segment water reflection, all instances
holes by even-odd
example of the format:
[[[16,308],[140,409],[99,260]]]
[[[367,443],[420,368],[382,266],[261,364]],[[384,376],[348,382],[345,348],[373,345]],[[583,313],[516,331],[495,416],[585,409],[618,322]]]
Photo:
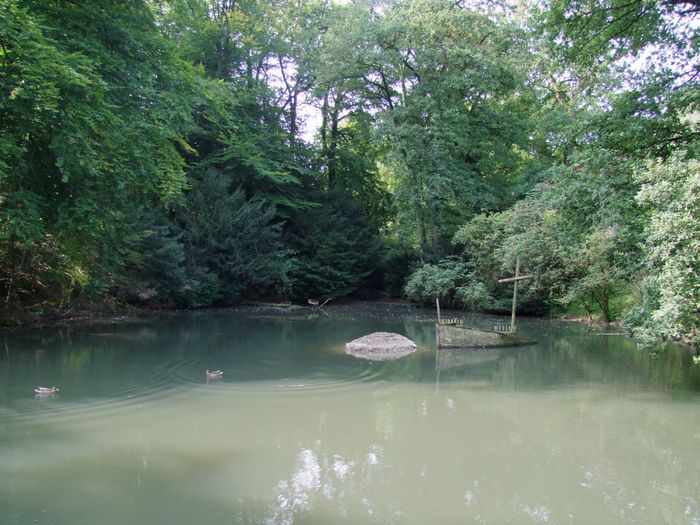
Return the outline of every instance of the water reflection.
[[[700,408],[698,371],[682,348],[672,349],[655,361],[635,349],[633,340],[592,336],[584,328],[528,319],[521,322],[525,335],[540,340],[540,345],[515,350],[435,351],[433,325],[424,312],[413,311],[379,317],[341,310],[336,316],[307,319],[250,318],[226,312],[176,316],[102,326],[39,330],[3,337],[0,358],[0,522],[9,524],[230,523],[698,523]],[[374,364],[344,355],[343,344],[373,330],[400,332],[418,343],[419,351],[398,361]],[[59,384],[62,393],[55,399],[34,400],[31,391],[36,384]],[[205,369],[223,369],[221,381],[206,383]]]
[[[311,450],[304,449],[297,456],[297,465],[290,480],[282,480],[275,486],[276,498],[276,506],[271,517],[265,520],[266,523],[285,525],[293,523],[295,514],[308,510],[310,494],[321,489],[320,474],[320,468],[316,456]],[[328,489],[324,487],[324,495],[329,494]]]
[[[474,349],[453,349],[447,348],[436,351],[436,370],[439,371],[467,366],[472,366],[499,360],[501,356],[501,349],[476,348]]]

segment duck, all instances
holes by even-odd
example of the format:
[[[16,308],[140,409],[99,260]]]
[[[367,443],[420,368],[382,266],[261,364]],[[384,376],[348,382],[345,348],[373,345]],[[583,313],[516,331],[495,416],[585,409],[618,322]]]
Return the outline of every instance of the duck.
[[[222,377],[224,373],[220,370],[216,370],[210,371],[211,370],[206,370],[206,375],[207,379],[218,379]]]
[[[39,386],[34,389],[34,393],[38,395],[52,395],[56,394],[61,390],[57,387],[55,386],[49,387],[45,387]]]

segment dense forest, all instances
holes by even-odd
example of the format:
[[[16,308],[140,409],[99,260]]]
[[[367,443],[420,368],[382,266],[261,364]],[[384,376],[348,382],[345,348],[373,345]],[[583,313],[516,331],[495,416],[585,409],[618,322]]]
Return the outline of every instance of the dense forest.
[[[700,340],[700,3],[696,0],[543,0],[538,2],[437,0],[105,0],[89,3],[67,0],[0,0],[0,304],[5,312],[140,305],[194,308],[258,300],[322,301],[342,297],[400,297],[483,311],[506,310],[512,288],[497,282],[521,260],[521,271],[534,276],[521,290],[521,311],[540,315],[575,314],[620,321],[646,342]]]

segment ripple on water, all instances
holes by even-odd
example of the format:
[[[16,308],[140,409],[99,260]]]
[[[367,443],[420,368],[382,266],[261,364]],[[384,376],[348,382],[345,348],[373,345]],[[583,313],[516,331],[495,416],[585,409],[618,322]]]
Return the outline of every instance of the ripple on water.
[[[237,364],[226,352],[213,352],[182,359],[170,360],[149,371],[142,370],[137,374],[129,374],[128,381],[120,382],[112,377],[108,383],[97,380],[80,385],[79,389],[72,389],[70,384],[62,383],[60,395],[35,399],[29,390],[26,398],[14,400],[9,407],[0,407],[0,425],[6,426],[23,424],[30,420],[40,418],[48,423],[55,418],[67,421],[107,414],[134,406],[153,403],[167,397],[185,395],[194,388],[209,388],[222,394],[251,392],[257,395],[275,395],[281,392],[310,393],[317,394],[323,392],[350,389],[361,383],[382,381],[389,375],[387,363],[374,363],[341,354],[326,356],[304,368],[298,368],[289,372],[289,361],[268,358],[252,359]],[[205,370],[214,368],[221,369],[225,373],[221,379],[207,380]]]
[[[135,386],[97,395],[75,397],[67,394],[59,395],[49,398],[29,398],[18,401],[8,408],[0,408],[0,426],[10,427],[25,424],[30,421],[40,421],[48,423],[59,419],[64,422],[76,421],[100,415],[108,415],[112,412],[152,403],[164,398],[182,393],[176,388],[160,383],[147,389]]]
[[[221,350],[173,362],[163,368],[162,373],[170,384],[181,386],[207,385],[221,387],[228,389],[257,391],[265,390],[269,391],[311,389],[315,390],[339,388],[361,382],[380,380],[386,373],[386,367],[381,365],[350,357],[338,352],[304,363],[279,355],[271,356],[267,353],[256,358],[241,359],[238,355]],[[207,369],[223,370],[223,378],[208,380],[205,373]]]

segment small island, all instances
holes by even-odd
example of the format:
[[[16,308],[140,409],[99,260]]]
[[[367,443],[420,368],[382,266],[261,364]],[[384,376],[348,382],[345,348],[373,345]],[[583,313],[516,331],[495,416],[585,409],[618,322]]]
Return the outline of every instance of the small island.
[[[392,360],[407,356],[417,350],[417,345],[409,339],[399,334],[386,332],[375,332],[349,342],[345,346],[345,352],[356,357],[377,361],[385,361]]]

